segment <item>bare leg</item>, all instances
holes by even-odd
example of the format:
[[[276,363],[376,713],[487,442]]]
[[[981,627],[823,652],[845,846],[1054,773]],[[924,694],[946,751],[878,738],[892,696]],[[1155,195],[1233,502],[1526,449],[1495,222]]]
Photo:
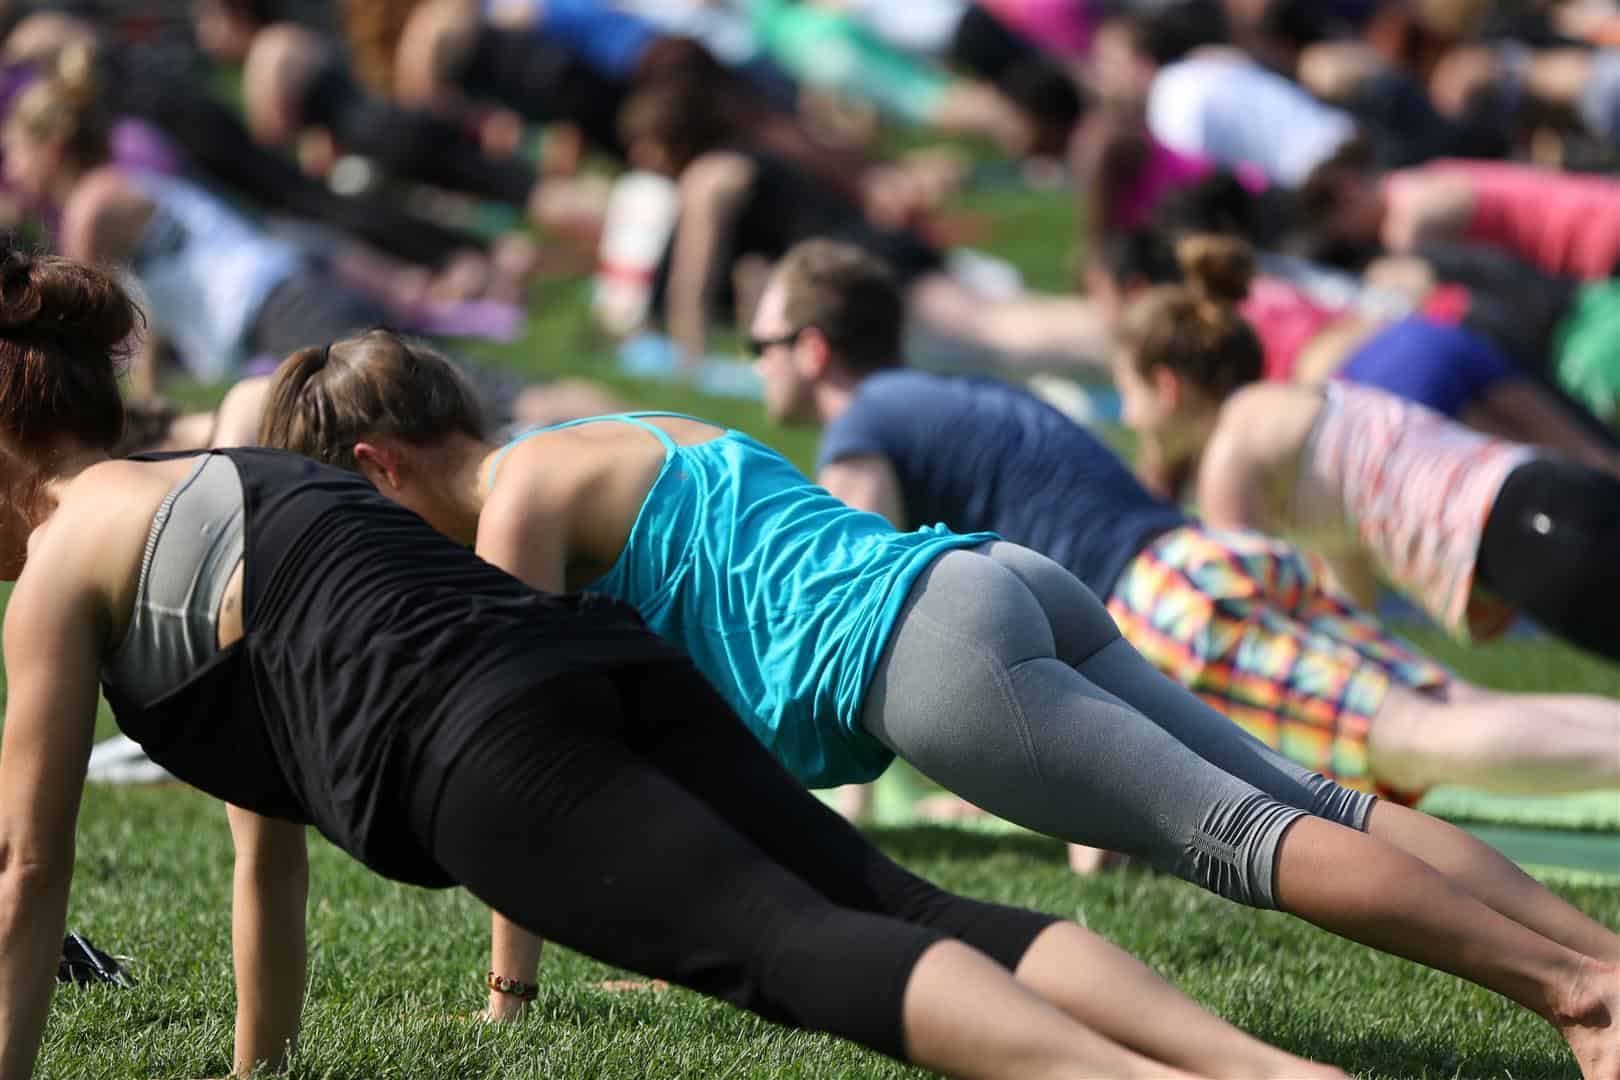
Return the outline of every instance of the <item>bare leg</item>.
[[[492,970],[496,975],[525,982],[535,983],[544,940],[511,922],[498,913],[492,913]],[[490,988],[484,1018],[497,1021],[513,1021],[523,1018],[526,1004],[521,998]]]
[[[1372,722],[1368,747],[1371,766],[1379,781],[1398,791],[1420,791],[1445,782],[1503,792],[1537,794],[1620,787],[1620,702],[1593,696],[1561,695],[1512,695],[1469,688],[1450,700],[1435,700],[1398,689],[1392,690]]]
[[[1033,125],[1027,116],[1005,96],[987,84],[957,81],[944,95],[930,119],[931,125],[945,131],[982,135],[996,143],[1004,153],[1016,157],[1028,153],[1036,140]]]
[[[923,355],[923,366],[967,370],[1086,370],[1105,372],[1108,364],[1110,336],[1098,305],[1083,297],[1034,294],[1004,299],[985,298],[942,274],[931,274],[917,281],[907,293],[913,336]]]
[[[1283,838],[1278,860],[1278,894],[1283,908],[1324,928],[1380,949],[1463,977],[1511,998],[1553,1024],[1570,1044],[1588,1080],[1620,1079],[1620,969],[1582,954],[1541,935],[1494,910],[1429,864],[1379,839],[1320,819],[1308,817],[1298,820]],[[1374,812],[1374,818],[1392,808],[1384,806]]]
[[[1034,1078],[1125,1077],[1186,1077],[1196,1075],[1156,1063],[1085,1028],[1020,985],[990,959],[958,942],[944,941],[924,952],[906,986],[903,1010],[906,1050],[911,1062],[955,1076],[1030,1080]]]
[[[1145,965],[1116,946],[1072,923],[1057,923],[1037,938],[1017,968],[1017,979],[1085,1025],[1137,1051],[1167,1063],[1221,1077],[1257,1077],[1326,1078],[1343,1076],[1342,1072],[1289,1054],[1250,1036],[1199,1006]]]
[[[1595,921],[1541,885],[1488,845],[1436,818],[1387,802],[1377,803],[1369,819],[1368,833],[1422,860],[1491,908],[1548,939],[1607,963],[1620,966],[1620,935]]]
[[[240,380],[227,392],[215,414],[211,447],[257,446],[259,428],[270,385],[270,376],[254,376]]]

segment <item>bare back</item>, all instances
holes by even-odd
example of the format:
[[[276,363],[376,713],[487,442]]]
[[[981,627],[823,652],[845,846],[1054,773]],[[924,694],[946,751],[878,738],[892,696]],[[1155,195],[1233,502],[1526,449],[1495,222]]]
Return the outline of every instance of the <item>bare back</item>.
[[[197,463],[191,457],[158,462],[109,461],[89,467],[62,490],[57,510],[30,538],[28,562],[18,586],[66,590],[86,584],[101,601],[106,650],[114,648],[126,635],[137,596],[141,569],[154,517],[163,501]],[[239,562],[231,577],[220,606],[217,645],[223,649],[243,636],[242,566]]]

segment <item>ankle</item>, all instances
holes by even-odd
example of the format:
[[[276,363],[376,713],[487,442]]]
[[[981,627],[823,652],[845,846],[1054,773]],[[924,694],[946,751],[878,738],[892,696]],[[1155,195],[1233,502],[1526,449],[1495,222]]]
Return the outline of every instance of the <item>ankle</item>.
[[[1620,1004],[1620,969],[1588,957],[1582,957],[1554,995],[1551,1001],[1547,1019],[1561,1030],[1573,1027],[1606,1026],[1620,1020],[1615,1014],[1615,1007]]]

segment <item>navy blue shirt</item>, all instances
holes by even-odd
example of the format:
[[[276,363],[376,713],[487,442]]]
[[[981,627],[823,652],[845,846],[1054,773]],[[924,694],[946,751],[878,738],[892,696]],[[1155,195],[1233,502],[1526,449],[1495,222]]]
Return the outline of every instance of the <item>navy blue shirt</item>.
[[[875,454],[889,460],[898,476],[910,525],[940,522],[959,532],[988,531],[1053,558],[1106,599],[1123,570],[1152,539],[1188,523],[1186,514],[1144,489],[1118,456],[1094,435],[1030,393],[1000,381],[897,369],[867,377],[848,409],[823,432],[817,468],[848,458]]]

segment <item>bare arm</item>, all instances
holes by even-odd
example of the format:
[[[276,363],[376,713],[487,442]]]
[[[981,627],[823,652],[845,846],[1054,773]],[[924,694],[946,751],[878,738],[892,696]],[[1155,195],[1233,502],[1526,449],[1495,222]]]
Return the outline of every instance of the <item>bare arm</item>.
[[[568,532],[564,510],[547,505],[547,492],[537,485],[527,485],[525,476],[508,476],[505,487],[498,488],[481,515],[475,550],[481,557],[540,591],[561,592],[566,588]],[[491,968],[498,976],[536,984],[544,941],[506,918],[500,912],[492,912]],[[521,1019],[526,1003],[516,996],[489,989],[486,1016],[501,1021]]]
[[[702,357],[707,347],[709,310],[717,288],[729,272],[731,229],[755,174],[753,166],[745,157],[730,153],[711,153],[692,163],[680,177],[680,215],[676,229],[666,302],[668,331],[690,362]]]
[[[95,720],[104,609],[87,576],[74,572],[65,561],[34,556],[11,598],[5,618],[4,647],[8,692],[0,751],[0,1077],[30,1076],[44,1030],[63,938],[75,852],[74,835]]]
[[[1472,188],[1464,179],[1443,175],[1419,175],[1396,178],[1389,186],[1387,212],[1382,231],[1383,244],[1391,251],[1409,253],[1429,244],[1458,241],[1463,238],[1473,217],[1475,202]]]
[[[306,972],[305,918],[309,880],[305,830],[301,825],[269,819],[234,806],[227,807],[235,852],[232,923],[233,955],[238,997],[233,1071],[245,1077],[258,1068],[280,1069],[296,1040],[304,997]]]
[[[816,481],[831,494],[853,508],[879,514],[900,530],[908,527],[903,495],[895,470],[887,458],[879,455],[868,455],[842,459],[823,468]]]
[[[907,529],[907,517],[898,478],[889,459],[880,455],[868,455],[841,459],[823,467],[816,481],[831,494],[853,508],[878,514],[899,529]],[[875,807],[875,784],[848,784],[838,789],[838,810],[849,821],[861,821],[871,817]]]

